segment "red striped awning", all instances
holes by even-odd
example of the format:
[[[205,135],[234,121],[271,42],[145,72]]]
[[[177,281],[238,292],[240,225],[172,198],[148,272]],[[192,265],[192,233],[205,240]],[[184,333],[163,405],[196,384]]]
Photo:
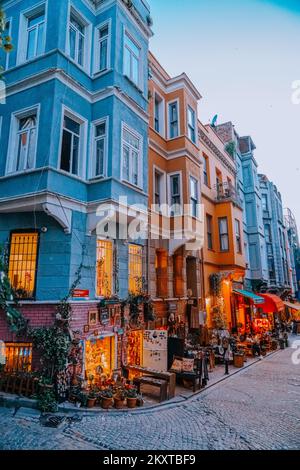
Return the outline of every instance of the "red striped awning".
[[[277,296],[273,294],[260,294],[262,293],[258,294],[265,299],[265,302],[262,307],[265,313],[273,313],[282,312],[286,309],[285,308],[284,304],[280,297]]]

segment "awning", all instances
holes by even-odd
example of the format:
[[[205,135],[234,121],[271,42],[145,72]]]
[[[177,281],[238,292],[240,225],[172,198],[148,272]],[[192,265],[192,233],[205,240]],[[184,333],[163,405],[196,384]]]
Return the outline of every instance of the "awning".
[[[252,292],[244,290],[237,289],[233,289],[233,292],[239,295],[241,295],[250,299],[255,303],[253,304],[264,304],[265,300],[261,297],[257,295]]]
[[[294,303],[296,304],[289,302],[284,302],[284,305],[294,310],[300,311],[300,303]]]
[[[285,308],[283,301],[277,296],[273,294],[260,294],[260,296],[264,298],[265,302],[265,303],[263,307],[265,313],[272,313],[283,312]]]

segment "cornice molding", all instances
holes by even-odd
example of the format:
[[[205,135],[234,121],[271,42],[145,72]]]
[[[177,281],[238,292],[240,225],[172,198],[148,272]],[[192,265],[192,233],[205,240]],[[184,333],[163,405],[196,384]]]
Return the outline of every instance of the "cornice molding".
[[[227,159],[222,153],[213,143],[204,132],[200,129],[199,130],[199,136],[200,138],[205,144],[215,155],[234,177],[235,176],[237,175],[237,171],[235,167],[231,165],[230,164]]]

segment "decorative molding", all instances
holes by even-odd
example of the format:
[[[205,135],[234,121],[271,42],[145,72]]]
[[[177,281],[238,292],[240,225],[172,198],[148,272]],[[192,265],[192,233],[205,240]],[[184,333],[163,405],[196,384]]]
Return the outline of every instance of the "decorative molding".
[[[200,129],[199,130],[199,137],[206,145],[216,156],[222,163],[230,172],[233,176],[236,176],[237,172],[235,168],[231,165],[229,163],[226,158],[222,153],[212,142],[204,132]]]
[[[51,217],[52,217],[63,227],[64,231],[67,235],[71,233],[72,225],[72,210],[62,206],[63,205],[60,206],[56,204],[50,203],[44,203],[42,207],[43,207],[44,212]]]

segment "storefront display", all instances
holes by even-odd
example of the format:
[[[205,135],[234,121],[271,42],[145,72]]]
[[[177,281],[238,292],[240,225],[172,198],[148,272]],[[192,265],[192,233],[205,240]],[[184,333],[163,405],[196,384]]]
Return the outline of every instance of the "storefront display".
[[[115,340],[114,336],[107,336],[102,338],[95,338],[87,340],[85,344],[85,375],[88,380],[94,380],[95,383],[99,382],[104,375],[107,377],[109,376],[114,368],[115,360],[115,355],[114,351],[115,345]]]
[[[168,356],[167,352],[168,346],[168,332],[165,330],[145,330],[143,335],[144,357],[144,366],[158,371],[167,371],[167,360]]]
[[[133,365],[142,366],[143,364],[143,331],[141,330],[137,330],[135,331],[130,331],[130,332],[127,337],[127,364],[129,365]]]

